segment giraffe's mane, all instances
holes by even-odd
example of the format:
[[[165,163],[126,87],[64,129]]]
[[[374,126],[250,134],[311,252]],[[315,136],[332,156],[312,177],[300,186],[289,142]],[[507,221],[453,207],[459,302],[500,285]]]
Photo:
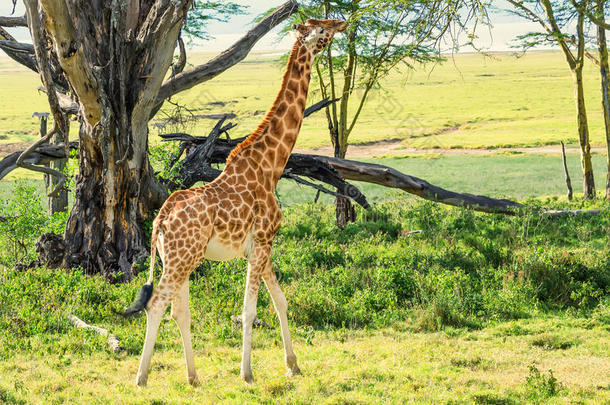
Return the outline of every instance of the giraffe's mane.
[[[261,137],[265,130],[268,126],[280,103],[283,92],[281,91],[286,88],[290,73],[292,64],[295,63],[298,55],[298,51],[301,45],[301,41],[297,40],[293,46],[290,55],[282,81],[281,87],[275,100],[271,107],[264,118],[255,130],[243,141],[234,148],[229,155],[226,161],[227,166],[233,159],[236,156],[245,148]]]

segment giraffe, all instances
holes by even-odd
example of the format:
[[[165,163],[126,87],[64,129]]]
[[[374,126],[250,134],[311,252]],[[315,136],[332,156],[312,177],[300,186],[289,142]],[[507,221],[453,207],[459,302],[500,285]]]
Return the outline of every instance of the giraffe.
[[[272,299],[280,324],[288,376],[300,374],[288,327],[286,299],[278,284],[270,259],[273,240],[280,226],[282,215],[274,190],[296,141],[304,114],[312,64],[315,57],[332,39],[335,33],[345,31],[348,23],[338,20],[319,20],[309,19],[303,24],[294,25],[297,39],[292,49],[279,93],[268,113],[256,130],[234,149],[227,159],[225,169],[214,181],[203,186],[175,192],[165,202],[154,221],[152,230],[150,276],[133,305],[125,311],[126,316],[145,309],[147,318],[146,335],[136,381],[139,386],[146,386],[154,346],[161,318],[171,301],[171,315],[180,329],[185,356],[188,382],[194,386],[199,383],[195,369],[190,333],[191,317],[189,305],[189,274],[202,259],[222,261],[244,256],[248,262],[242,319],[243,331],[241,377],[247,384],[253,382],[250,360],[251,355],[252,325],[256,315],[257,297],[261,279],[265,282]],[[157,287],[153,290],[154,266],[157,249],[163,263],[163,271]]]

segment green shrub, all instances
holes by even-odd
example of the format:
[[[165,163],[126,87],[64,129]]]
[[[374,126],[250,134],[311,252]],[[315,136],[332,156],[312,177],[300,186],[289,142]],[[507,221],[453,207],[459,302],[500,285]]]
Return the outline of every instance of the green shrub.
[[[36,257],[34,245],[39,235],[45,232],[53,232],[62,234],[67,220],[67,213],[58,213],[50,217],[44,209],[39,195],[34,187],[23,181],[16,181],[11,198],[0,202],[0,260],[4,266],[13,266],[17,263],[31,261]]]
[[[542,374],[540,372],[535,365],[529,365],[529,373],[526,379],[525,386],[525,395],[528,400],[536,402],[556,396],[563,389],[562,386],[553,374],[552,370],[549,370],[548,375]]]
[[[377,328],[414,318],[416,330],[453,332],[457,328],[478,328],[486,322],[524,318],[537,311],[573,309],[579,314],[592,314],[595,323],[608,325],[608,294],[610,287],[610,251],[608,245],[610,216],[548,219],[531,212],[522,217],[496,216],[406,199],[398,199],[380,205],[344,230],[335,228],[333,206],[309,203],[284,209],[284,222],[275,240],[272,261],[288,300],[290,322],[299,330],[331,328]],[[129,284],[108,285],[101,278],[85,276],[77,271],[35,269],[21,273],[9,268],[0,273],[0,330],[9,331],[0,337],[0,356],[8,356],[12,351],[37,350],[40,338],[52,343],[52,350],[62,351],[79,340],[68,338],[76,333],[65,320],[65,312],[71,312],[89,322],[106,326],[122,333],[127,352],[139,352],[144,334],[144,318],[122,321],[110,311],[129,305],[146,277],[146,270]],[[239,345],[239,331],[232,325],[231,316],[241,313],[247,265],[245,259],[218,263],[205,261],[192,272],[190,287],[194,342],[205,342],[205,338],[219,339],[227,344]],[[48,219],[38,199],[39,210],[22,209],[36,199],[31,191],[23,187],[6,206],[35,218],[21,235],[31,248],[40,231],[63,228],[64,219]],[[268,293],[261,287],[257,317],[273,325],[278,325]],[[77,352],[89,352],[105,346],[104,340],[98,339],[73,349]],[[179,343],[179,334],[173,325],[164,330],[175,335]],[[6,248],[9,238],[3,237],[0,246]],[[422,233],[409,234],[412,229]]]

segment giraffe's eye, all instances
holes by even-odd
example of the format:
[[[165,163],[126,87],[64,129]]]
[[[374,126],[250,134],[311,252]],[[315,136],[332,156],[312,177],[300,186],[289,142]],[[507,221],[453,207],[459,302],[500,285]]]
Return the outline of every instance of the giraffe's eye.
[[[324,28],[321,27],[319,30],[320,35],[321,34],[324,33]]]

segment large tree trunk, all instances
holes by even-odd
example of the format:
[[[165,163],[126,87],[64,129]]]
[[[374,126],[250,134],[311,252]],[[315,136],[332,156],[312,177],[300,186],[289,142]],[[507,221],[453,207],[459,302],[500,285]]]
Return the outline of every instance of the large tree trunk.
[[[121,281],[131,279],[132,265],[148,255],[141,225],[151,206],[158,205],[159,198],[164,199],[163,191],[155,180],[148,158],[148,131],[147,124],[152,109],[157,103],[157,97],[163,78],[169,67],[178,36],[189,2],[143,0],[129,2],[126,7],[116,7],[113,2],[79,2],[68,7],[67,1],[40,0],[46,17],[46,31],[52,40],[58,58],[79,105],[80,169],[76,179],[75,200],[66,229],[66,251],[64,267],[81,267],[88,273],[101,274],[111,280]],[[35,8],[35,0],[28,0],[31,10]]]
[[[576,104],[577,106],[577,122],[579,139],[579,143],[581,151],[581,162],[583,177],[583,197],[586,199],[591,199],[595,197],[595,185],[591,157],[591,153],[588,124],[585,104],[583,82],[582,69],[582,65],[572,71],[574,80]]]
[[[598,25],[597,28],[597,36],[599,56],[600,66],[602,104],[604,119],[607,150],[607,168],[606,191],[606,199],[610,200],[610,91],[608,77],[608,70],[609,68],[607,42],[605,30],[604,26]],[[604,14],[604,5],[605,1],[601,0],[597,0],[597,9],[599,17],[602,23],[605,23]]]

